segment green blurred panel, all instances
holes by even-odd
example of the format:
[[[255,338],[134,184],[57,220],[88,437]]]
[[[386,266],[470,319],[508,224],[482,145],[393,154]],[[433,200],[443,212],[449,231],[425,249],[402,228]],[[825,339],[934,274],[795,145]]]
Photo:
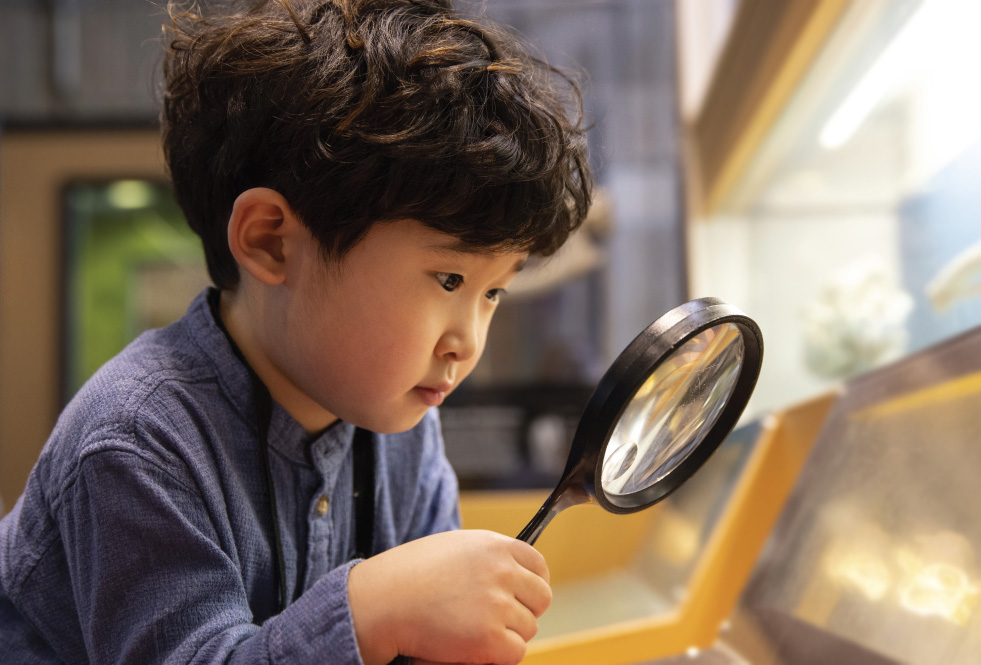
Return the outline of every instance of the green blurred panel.
[[[180,317],[195,294],[209,284],[199,239],[187,226],[167,184],[162,182],[131,180],[118,180],[107,182],[75,182],[66,188],[66,232],[64,397],[66,402],[96,370],[145,330],[167,325]]]

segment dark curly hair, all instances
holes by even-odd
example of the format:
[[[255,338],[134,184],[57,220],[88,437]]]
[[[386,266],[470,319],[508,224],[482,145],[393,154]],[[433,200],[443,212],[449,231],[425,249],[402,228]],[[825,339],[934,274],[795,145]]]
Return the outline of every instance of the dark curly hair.
[[[221,289],[238,284],[238,270],[227,244],[227,221],[238,194],[252,187],[270,187],[284,196],[321,245],[326,259],[343,256],[377,222],[411,218],[458,238],[466,249],[516,249],[539,255],[552,254],[583,221],[592,198],[579,91],[574,80],[532,55],[508,32],[457,14],[448,0],[265,0],[249,8],[206,17],[196,8],[170,4],[164,66],[163,145],[176,196],[192,229],[202,238],[210,276]]]

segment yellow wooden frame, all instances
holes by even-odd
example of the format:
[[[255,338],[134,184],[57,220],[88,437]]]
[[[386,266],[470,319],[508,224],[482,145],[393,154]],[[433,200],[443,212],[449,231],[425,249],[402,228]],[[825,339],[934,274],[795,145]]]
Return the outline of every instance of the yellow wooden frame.
[[[787,105],[851,3],[847,0],[791,0],[776,2],[769,0],[742,0],[728,40],[721,54],[703,105],[694,121],[686,130],[686,156],[690,166],[686,174],[691,183],[688,201],[689,217],[716,214],[728,198],[771,128]]]

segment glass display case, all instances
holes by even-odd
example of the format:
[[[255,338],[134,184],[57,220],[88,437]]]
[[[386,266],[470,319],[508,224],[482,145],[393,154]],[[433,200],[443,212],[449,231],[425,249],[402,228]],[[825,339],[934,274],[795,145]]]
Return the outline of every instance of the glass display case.
[[[756,318],[767,335],[767,359],[751,410],[761,413],[829,389],[840,381],[925,347],[981,323],[981,195],[976,183],[981,170],[981,93],[973,83],[981,42],[974,33],[981,14],[980,4],[962,0],[856,0],[849,2],[804,3],[819,11],[837,8],[833,16],[826,16],[824,34],[814,39],[808,24],[795,35],[795,48],[816,42],[808,59],[797,58],[799,50],[790,50],[757,108],[777,107],[755,141],[749,126],[742,130],[742,142],[730,152],[728,175],[711,179],[703,204],[689,220],[692,296],[717,295],[739,304]]]
[[[981,509],[975,498],[977,469],[981,469],[981,419],[976,408],[981,390],[981,328],[850,382],[832,413],[742,600],[745,606],[780,614],[888,658],[911,665],[966,665],[976,662],[981,650],[981,562]]]
[[[863,665],[967,665],[977,663],[981,648],[981,510],[976,499],[977,469],[981,468],[981,423],[976,406],[981,392],[981,327],[848,381],[836,403],[733,612],[712,648],[657,662],[663,665],[708,664],[801,665],[832,663]]]

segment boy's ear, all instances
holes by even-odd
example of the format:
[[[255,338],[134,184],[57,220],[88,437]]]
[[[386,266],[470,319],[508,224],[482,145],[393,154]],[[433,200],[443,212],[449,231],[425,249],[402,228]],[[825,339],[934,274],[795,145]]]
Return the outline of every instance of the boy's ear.
[[[228,225],[227,234],[229,249],[242,270],[247,271],[260,282],[269,285],[281,284],[285,278],[285,259],[288,253],[286,247],[290,233],[299,222],[294,212],[284,197],[274,190],[267,188],[254,188],[242,192],[235,201]]]

